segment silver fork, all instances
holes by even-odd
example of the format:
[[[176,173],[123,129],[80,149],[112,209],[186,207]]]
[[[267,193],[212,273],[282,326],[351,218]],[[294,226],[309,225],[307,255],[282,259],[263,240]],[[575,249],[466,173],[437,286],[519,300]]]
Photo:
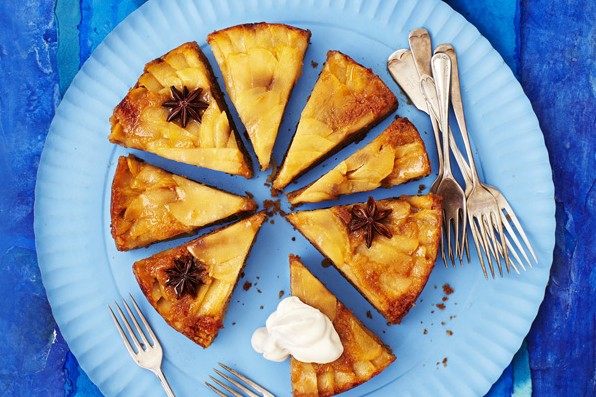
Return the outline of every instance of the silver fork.
[[[518,219],[508,202],[498,189],[481,182],[478,176],[470,146],[469,137],[466,124],[460,87],[457,58],[454,48],[449,44],[441,44],[435,49],[435,53],[444,53],[450,57],[452,64],[452,81],[451,100],[454,112],[463,137],[464,144],[469,162],[465,164],[470,168],[460,166],[465,179],[465,171],[468,171],[473,185],[470,194],[472,198],[468,197],[468,203],[469,213],[473,211],[475,203],[485,203],[485,208],[491,208],[490,217],[492,226],[488,225],[488,234],[485,228],[485,233],[492,243],[492,249],[488,248],[493,253],[499,267],[499,272],[502,277],[502,271],[499,256],[504,258],[509,273],[511,266],[518,274],[519,271],[509,256],[510,253],[516,260],[518,264],[525,270],[525,266],[517,254],[516,249],[520,252],[530,267],[532,265],[511,224],[515,227],[533,258],[537,262],[536,256]],[[485,250],[491,269],[491,273],[494,278],[494,271],[490,263],[489,251]],[[478,250],[485,277],[487,276],[480,252]],[[469,214],[471,227],[474,219]],[[498,239],[492,237],[496,230]],[[456,158],[462,154],[453,152]],[[511,243],[510,239],[515,245],[515,249]]]
[[[111,307],[108,305],[109,310],[113,320],[127,350],[135,362],[141,367],[149,370],[157,376],[161,383],[168,397],[175,397],[171,388],[161,369],[163,354],[163,350],[157,338],[134,299],[131,295],[129,296],[139,318],[143,324],[148,335],[152,339],[151,344],[125,300],[122,298],[123,305],[131,320],[136,330],[136,335],[125,315],[118,304],[114,302],[116,308],[119,314],[121,320],[127,331],[126,333],[117,319]]]
[[[275,397],[272,393],[256,383],[228,366],[218,362],[218,365],[235,377],[235,378],[214,368],[214,372],[235,387],[236,389],[232,388],[231,386],[212,376],[209,377],[222,388],[235,397],[243,397],[247,396],[252,397]],[[220,396],[225,397],[229,397],[229,395],[209,382],[204,383],[213,391]],[[261,393],[257,395],[255,392]]]
[[[418,110],[430,114],[426,103],[418,84],[419,78],[414,59],[410,50],[406,49],[402,49],[396,51],[389,56],[388,61],[388,68],[391,75]],[[526,251],[517,238],[516,233],[520,235],[527,249],[537,264],[537,259],[526,235],[518,219],[513,210],[502,194],[495,188],[484,183],[480,182],[482,186],[488,189],[497,200],[498,205],[500,209],[501,219],[507,233],[504,238],[509,253],[516,259],[518,264],[525,270],[525,267],[513,247],[513,243],[531,268],[532,265],[527,256]],[[471,187],[467,181],[471,181],[470,171],[465,159],[455,143],[450,128],[450,147],[460,169],[466,180],[466,194]],[[468,262],[470,261],[469,248],[466,237],[464,241]],[[516,272],[520,273],[512,260],[511,265]],[[458,103],[453,100],[454,93],[454,89],[452,89],[452,103]],[[485,266],[483,270],[485,277],[488,277]],[[441,44],[437,49],[441,49]],[[511,244],[510,237],[513,242]]]
[[[443,230],[441,243],[443,251],[446,246],[448,257],[455,267],[455,256],[457,255],[461,264],[466,234],[466,198],[463,190],[452,174],[450,158],[449,145],[448,111],[449,101],[450,73],[450,58],[443,54],[433,56],[432,67],[435,80],[426,74],[421,77],[421,89],[426,100],[433,117],[439,121],[442,141],[443,175],[437,187],[437,194],[443,197]],[[435,100],[431,99],[435,95],[439,98]],[[452,233],[455,241],[452,245]],[[436,107],[433,103],[438,104],[438,110]]]

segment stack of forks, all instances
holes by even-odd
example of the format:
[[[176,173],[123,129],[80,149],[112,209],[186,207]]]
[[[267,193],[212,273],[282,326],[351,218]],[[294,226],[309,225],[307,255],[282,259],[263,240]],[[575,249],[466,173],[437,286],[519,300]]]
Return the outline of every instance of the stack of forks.
[[[487,263],[492,278],[496,278],[495,265],[503,278],[503,262],[508,274],[512,268],[519,274],[519,267],[526,271],[524,260],[532,268],[532,262],[527,255],[526,248],[536,264],[538,259],[517,217],[502,193],[497,189],[480,181],[472,152],[465,119],[460,87],[457,59],[454,48],[449,44],[442,44],[436,47],[433,54],[430,35],[427,30],[420,28],[411,31],[409,35],[410,49],[397,50],[388,59],[388,71],[417,108],[430,116],[438,151],[439,173],[429,191],[443,197],[443,232],[441,238],[441,254],[446,267],[449,260],[455,267],[455,257],[462,263],[465,256],[469,263],[470,255],[467,229],[470,228],[484,276],[488,279]],[[467,160],[458,148],[449,125],[449,111],[450,105],[455,115],[465,149]],[[451,165],[452,153],[464,179],[465,191],[454,177]]]

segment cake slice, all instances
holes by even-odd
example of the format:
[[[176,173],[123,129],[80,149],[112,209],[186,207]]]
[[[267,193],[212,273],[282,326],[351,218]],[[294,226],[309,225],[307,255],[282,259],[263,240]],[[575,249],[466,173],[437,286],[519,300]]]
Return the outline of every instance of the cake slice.
[[[124,251],[147,246],[155,242],[168,239],[182,234],[189,233],[201,227],[223,222],[247,212],[256,210],[257,204],[250,198],[236,195],[195,182],[144,162],[133,155],[119,158],[112,185],[111,198],[111,231],[118,250]]]
[[[295,135],[291,143],[281,167],[273,183],[274,189],[281,190],[296,178],[338,150],[361,137],[369,130],[397,108],[398,104],[396,97],[378,76],[349,57],[337,51],[328,51],[327,59],[300,118]]]
[[[357,192],[370,191],[380,187],[388,188],[408,181],[429,175],[431,169],[424,143],[414,125],[406,118],[399,118],[370,143],[343,161],[333,169],[313,183],[301,189],[288,194],[288,199],[291,204],[322,201],[336,199],[340,196]]]
[[[292,213],[286,217],[358,290],[388,321],[394,324],[398,323],[414,304],[423,289],[434,266],[439,243],[442,219],[441,198],[433,194],[424,196],[404,196],[397,198],[376,201],[371,197],[367,203]]]
[[[146,259],[134,262],[133,271],[141,289],[150,303],[166,321],[171,326],[198,344],[205,348],[211,345],[223,323],[229,301],[257,234],[265,218],[265,214],[261,212],[251,217],[215,231],[177,247],[156,254]]]
[[[248,178],[252,177],[252,168],[249,157],[235,128],[224,100],[207,59],[194,41],[182,45],[146,65],[143,73],[136,84],[116,107],[110,120],[111,126],[110,141],[124,146],[154,153],[168,159],[241,176]]]
[[[395,356],[391,352],[389,348],[382,343],[378,337],[369,330],[302,264],[299,257],[290,255],[290,273],[291,293],[305,303],[319,310],[330,318],[344,348],[343,354],[335,361],[327,364],[305,363],[292,358],[290,363],[291,373],[292,391],[294,397],[325,397],[341,393],[353,388],[369,380],[381,372],[395,360]]]
[[[211,33],[207,40],[211,47],[221,70],[227,91],[246,129],[253,146],[262,170],[269,168],[272,151],[289,97],[295,83],[301,75],[304,55],[311,35],[310,31],[297,28],[282,24],[256,23],[235,26]]]

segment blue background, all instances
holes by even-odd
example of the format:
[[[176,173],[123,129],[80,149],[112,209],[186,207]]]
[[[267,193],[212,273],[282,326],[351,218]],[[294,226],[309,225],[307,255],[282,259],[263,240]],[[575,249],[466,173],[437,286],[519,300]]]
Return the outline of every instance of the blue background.
[[[543,304],[526,341],[500,379],[489,392],[488,396],[596,396],[594,344],[595,316],[593,305],[596,281],[594,240],[596,196],[594,189],[596,152],[594,145],[596,76],[594,63],[596,2],[576,0],[448,0],[449,4],[470,20],[503,56],[520,81],[539,118],[549,152],[556,192],[557,226],[553,268]],[[33,230],[33,195],[38,162],[48,128],[61,97],[79,68],[105,36],[125,17],[145,1],[139,0],[108,1],[92,0],[21,1],[5,0],[0,4],[0,111],[0,180],[2,184],[0,204],[0,331],[0,396],[102,396],[78,365],[54,322],[40,277],[36,259]]]

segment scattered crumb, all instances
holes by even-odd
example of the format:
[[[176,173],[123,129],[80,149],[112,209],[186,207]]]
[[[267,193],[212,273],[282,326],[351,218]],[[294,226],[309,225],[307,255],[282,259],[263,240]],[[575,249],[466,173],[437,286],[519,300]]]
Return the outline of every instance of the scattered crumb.
[[[446,306],[442,303],[437,304],[435,305],[438,309],[443,310],[445,310]]]
[[[434,313],[434,310],[431,310],[431,314]]]
[[[387,326],[391,326],[391,323],[389,322],[386,323]]]
[[[447,366],[447,362],[448,360],[446,356],[442,361],[443,366],[445,367]]]
[[[276,189],[272,187],[270,189],[270,193],[271,197],[278,197],[279,193],[280,192]]]
[[[435,290],[436,289],[439,288],[435,285],[433,286]]]
[[[512,220],[511,216],[508,214],[505,215],[505,216],[507,220],[511,222]]]
[[[321,263],[322,267],[327,268],[331,266],[332,264],[332,263],[328,258],[324,258]]]
[[[263,310],[264,308],[263,304],[262,306],[261,304],[260,309]]]
[[[284,290],[280,290],[278,294],[278,299],[281,299],[284,294]]]
[[[232,326],[236,325],[236,322],[234,322],[233,321]]]
[[[243,286],[243,288],[246,292],[247,291],[252,287],[252,283],[248,281],[246,281]]]
[[[446,334],[449,336],[452,336],[453,334],[454,333],[450,330],[446,330]]]
[[[419,194],[423,192],[426,188],[427,187],[423,184],[420,184],[418,188],[418,192],[417,193]]]
[[[257,289],[257,291],[259,294],[263,292],[259,289]]]
[[[241,271],[240,276],[240,278],[244,278],[245,276],[245,275],[244,271]]]
[[[446,296],[445,295],[442,299],[443,302],[446,302],[449,298]]]
[[[292,237],[291,240],[292,241],[296,241],[296,237]]]
[[[268,217],[274,216],[277,212],[278,214],[281,206],[279,198],[278,200],[264,200],[263,204],[264,206],[265,212]]]
[[[367,318],[372,319],[372,315],[370,310],[369,309],[366,313]]]
[[[256,280],[260,280],[260,276],[256,276]]]
[[[270,219],[269,222],[271,224],[275,224],[275,220],[274,219]]]
[[[312,63],[311,64],[312,68],[314,68],[318,67],[318,62],[316,62],[314,60],[310,62]]]
[[[447,284],[444,284],[442,288],[443,288],[443,292],[447,295],[451,295],[454,291],[450,284],[446,283]]]
[[[424,335],[428,334],[428,330],[426,329],[424,329],[423,332]]]
[[[441,322],[441,324],[443,327],[446,323],[445,322]]]
[[[413,103],[409,97],[406,97],[406,102],[408,105],[412,105]]]

